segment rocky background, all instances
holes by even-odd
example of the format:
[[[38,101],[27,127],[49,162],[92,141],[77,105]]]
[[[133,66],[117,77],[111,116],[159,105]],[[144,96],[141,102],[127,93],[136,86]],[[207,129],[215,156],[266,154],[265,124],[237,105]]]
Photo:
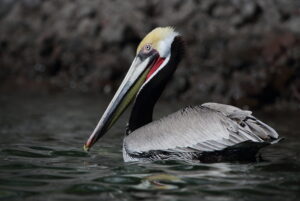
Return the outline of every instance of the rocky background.
[[[254,108],[281,108],[293,106],[300,109],[300,0],[294,0],[174,0],[112,0],[108,1],[100,0],[0,0],[0,91],[46,91],[50,92],[65,91],[76,91],[90,93],[112,93],[117,87],[128,68],[134,56],[136,47],[145,34],[157,26],[174,26],[184,37],[186,44],[186,55],[169,87],[163,95],[164,99],[174,99],[187,100],[192,103],[200,103],[206,101],[213,101],[227,103]]]

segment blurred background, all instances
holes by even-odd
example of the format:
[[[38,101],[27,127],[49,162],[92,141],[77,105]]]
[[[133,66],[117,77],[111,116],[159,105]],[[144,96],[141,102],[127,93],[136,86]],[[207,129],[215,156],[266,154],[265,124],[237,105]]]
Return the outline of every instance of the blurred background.
[[[300,0],[190,0],[186,1],[176,0],[163,1],[159,0],[148,0],[132,1],[116,0],[112,1],[92,0],[87,1],[77,0],[0,0],[0,93],[18,92],[53,93],[69,92],[111,95],[115,91],[130,65],[139,42],[149,31],[158,26],[172,26],[183,35],[186,43],[186,54],[169,86],[163,96],[163,100],[172,100],[187,101],[191,104],[199,104],[206,101],[222,102],[239,106],[259,109],[270,108],[288,108],[299,109],[300,104]]]

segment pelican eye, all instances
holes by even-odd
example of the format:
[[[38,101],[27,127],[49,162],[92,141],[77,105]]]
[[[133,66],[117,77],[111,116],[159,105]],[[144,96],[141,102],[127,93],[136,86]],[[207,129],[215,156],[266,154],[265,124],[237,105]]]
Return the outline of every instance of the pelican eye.
[[[148,53],[149,52],[152,50],[152,45],[150,44],[146,44],[144,47],[144,52]]]

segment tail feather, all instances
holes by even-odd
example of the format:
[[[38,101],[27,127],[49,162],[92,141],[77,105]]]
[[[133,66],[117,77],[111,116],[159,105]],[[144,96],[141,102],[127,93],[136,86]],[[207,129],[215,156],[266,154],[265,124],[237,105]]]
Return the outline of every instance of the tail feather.
[[[286,138],[278,138],[270,142],[270,144],[275,144],[280,142],[284,140]]]
[[[268,141],[271,139],[278,139],[279,136],[277,132],[272,128],[266,124],[252,116],[247,118],[244,121],[249,127],[253,133],[254,133],[261,138],[267,141]]]

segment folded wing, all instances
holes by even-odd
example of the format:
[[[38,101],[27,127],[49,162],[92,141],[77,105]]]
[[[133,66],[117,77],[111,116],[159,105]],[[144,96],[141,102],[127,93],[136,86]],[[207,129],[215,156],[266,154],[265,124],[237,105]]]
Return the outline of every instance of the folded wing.
[[[221,150],[231,146],[233,146],[246,141],[259,142],[268,142],[278,138],[276,131],[264,123],[252,116],[250,111],[242,110],[233,106],[214,103],[206,103],[201,106],[187,107],[177,112],[139,128],[133,132],[124,139],[124,147],[128,153],[132,153],[136,154],[154,151],[190,153],[195,152],[209,152]]]

